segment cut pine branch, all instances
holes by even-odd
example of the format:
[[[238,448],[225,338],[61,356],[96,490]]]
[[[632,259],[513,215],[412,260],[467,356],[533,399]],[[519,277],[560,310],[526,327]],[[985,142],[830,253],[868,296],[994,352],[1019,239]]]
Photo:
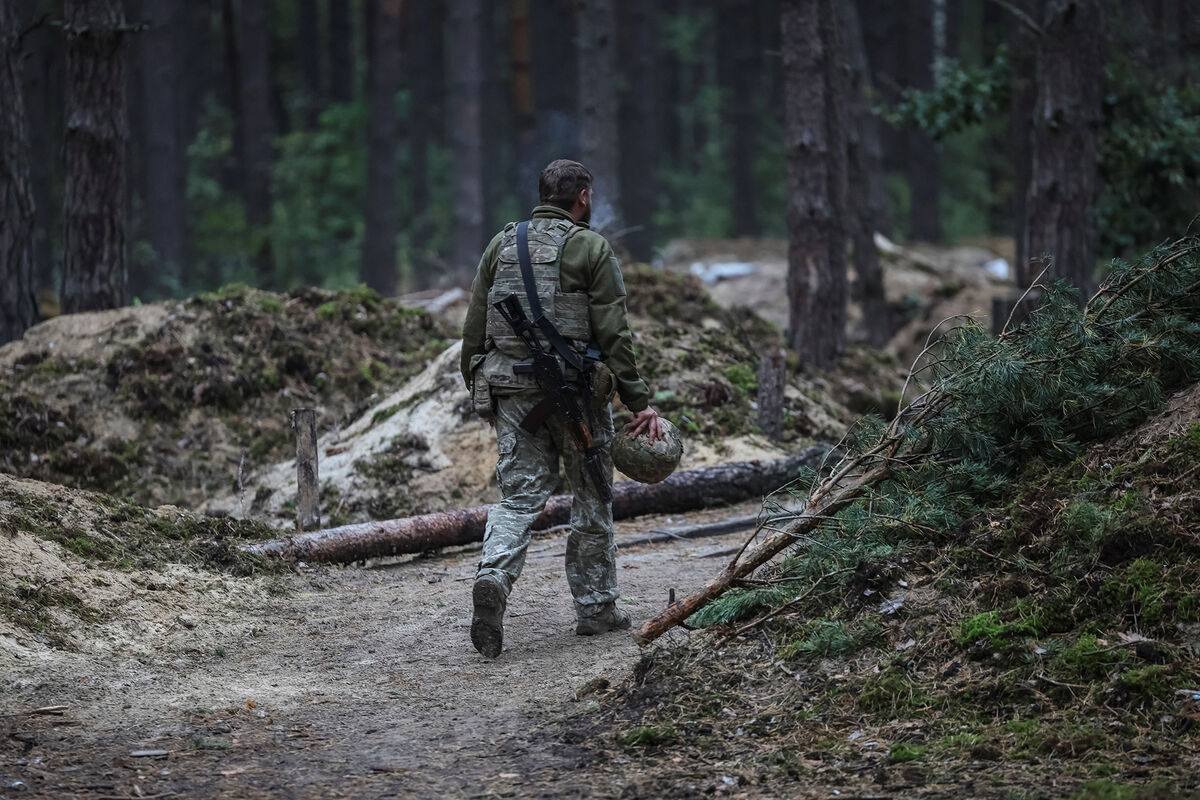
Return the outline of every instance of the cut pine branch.
[[[490,505],[398,519],[349,525],[243,546],[244,550],[256,554],[306,562],[347,563],[368,559],[410,554],[482,541]],[[613,511],[615,520],[650,514],[678,513],[708,507],[718,507],[764,496],[764,490],[792,481],[803,469],[815,467],[828,451],[826,446],[812,446],[793,457],[765,462],[740,462],[676,473],[659,484],[624,482],[614,485]],[[565,495],[551,498],[544,512],[534,524],[535,531],[569,522],[572,497]]]
[[[822,471],[798,513],[778,514],[761,526],[734,559],[701,591],[674,603],[631,635],[643,647],[686,620],[793,545],[822,533],[832,536],[853,534],[837,516],[857,501],[870,499],[869,518],[890,484],[893,492],[920,492],[932,482],[948,492],[965,492],[996,484],[1033,458],[1069,458],[1084,443],[1123,431],[1160,405],[1166,390],[1200,380],[1200,239],[1191,237],[1160,248],[1135,265],[1116,262],[1105,285],[1081,311],[1073,294],[1061,284],[1047,286],[1045,303],[1021,326],[993,339],[972,320],[927,345],[921,356],[932,358],[931,385],[887,424],[866,420],[853,441],[837,446],[842,459]],[[918,520],[904,520],[917,530],[933,530]],[[958,484],[943,477],[958,469]]]

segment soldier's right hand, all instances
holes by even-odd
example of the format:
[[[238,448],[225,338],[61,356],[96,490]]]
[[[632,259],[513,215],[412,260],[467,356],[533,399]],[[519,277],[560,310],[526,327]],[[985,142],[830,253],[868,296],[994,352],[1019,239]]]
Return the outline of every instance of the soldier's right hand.
[[[634,414],[630,432],[635,438],[645,432],[651,442],[655,442],[663,438],[663,430],[657,413],[652,407],[648,406],[641,411]]]

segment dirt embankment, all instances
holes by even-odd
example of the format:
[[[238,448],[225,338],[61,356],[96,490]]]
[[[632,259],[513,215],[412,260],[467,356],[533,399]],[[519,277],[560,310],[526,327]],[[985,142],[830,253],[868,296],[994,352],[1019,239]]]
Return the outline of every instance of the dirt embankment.
[[[187,300],[58,317],[34,327],[23,338],[0,349],[0,465],[10,474],[113,493],[149,505],[168,503],[195,508],[207,497],[241,483],[253,470],[286,457],[291,441],[287,427],[289,409],[306,406],[320,409],[322,430],[335,429],[358,417],[382,387],[396,385],[417,372],[448,343],[447,334],[435,318],[363,291],[333,292],[305,288],[283,296],[235,286]]]

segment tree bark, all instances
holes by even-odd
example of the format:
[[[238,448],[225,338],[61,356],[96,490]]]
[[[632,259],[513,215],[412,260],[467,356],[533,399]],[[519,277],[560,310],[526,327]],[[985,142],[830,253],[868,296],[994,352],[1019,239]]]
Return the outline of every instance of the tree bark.
[[[871,130],[877,122],[868,105],[869,77],[858,14],[853,2],[837,3],[848,72],[846,143],[847,151],[847,221],[853,252],[856,276],[855,295],[860,305],[868,344],[880,348],[890,340],[892,328],[878,253],[874,243],[878,214],[876,203],[883,190],[882,166],[879,159],[877,133]]]
[[[63,119],[64,73],[65,59],[58,30],[42,26],[25,34],[21,41],[28,58],[23,71],[24,91],[23,100],[28,128],[29,175],[34,199],[33,262],[33,284],[35,292],[57,294],[53,272],[55,260],[52,245],[53,231],[61,231],[61,198],[53,200],[53,176],[60,163]],[[22,19],[41,13],[41,4],[35,0],[28,0]]]
[[[427,288],[435,281],[437,265],[443,261],[446,254],[435,252],[431,244],[433,236],[433,216],[430,205],[428,160],[431,142],[435,140],[443,118],[440,101],[445,93],[444,79],[445,71],[441,36],[444,20],[444,4],[433,0],[410,0],[406,4],[409,11],[406,40],[409,65],[407,73],[410,82],[412,99],[409,120],[410,173],[409,178],[412,215],[410,226],[412,243],[411,248],[415,288]]]
[[[1028,249],[1027,222],[1027,194],[1031,185],[1032,163],[1032,138],[1033,110],[1037,95],[1035,78],[1038,35],[1017,13],[1011,13],[1008,19],[1010,67],[1009,148],[1010,158],[1013,165],[1012,228],[1015,243],[1016,259],[1014,274],[1019,289],[1029,288],[1040,268],[1032,269]],[[1040,19],[1043,0],[1012,0],[1016,9],[1034,19]]]
[[[622,198],[627,234],[622,238],[634,261],[648,262],[653,258],[654,235],[653,217],[659,193],[657,167],[661,152],[658,123],[660,117],[661,89],[656,65],[658,12],[656,5],[638,0],[617,0],[619,60],[626,74],[620,106],[620,124],[623,135],[620,157]]]
[[[936,242],[941,240],[939,203],[940,191],[940,145],[924,132],[913,128],[906,134],[907,146],[906,172],[911,190],[909,224],[910,238],[917,241]],[[905,85],[922,90],[933,89],[933,64],[935,56],[933,18],[934,0],[908,0],[908,12],[905,16],[905,34],[901,45],[904,49]]]
[[[762,354],[758,370],[757,413],[757,422],[764,435],[773,440],[778,441],[782,439],[783,432],[782,425],[784,397],[786,386],[786,363],[784,349],[777,347],[772,347]]]
[[[397,148],[398,130],[396,98],[400,85],[402,0],[367,0],[374,18],[368,32],[372,45],[369,50],[368,73],[368,167],[364,235],[360,279],[369,287],[388,297],[396,295],[398,278],[396,241],[399,229],[397,206]]]
[[[578,104],[576,97],[578,89],[578,60],[574,43],[577,29],[574,3],[557,0],[531,0],[531,32],[534,45],[531,58],[536,109],[538,118],[540,169],[548,160],[579,151]]]
[[[530,0],[510,0],[508,24],[509,59],[512,78],[511,82],[515,129],[515,185],[513,189],[519,198],[522,214],[537,203],[538,179],[540,167],[536,151],[537,139],[537,120],[535,114],[530,9]]]
[[[256,268],[260,288],[274,287],[274,271],[269,238],[264,234],[271,217],[271,173],[273,158],[272,138],[274,133],[271,105],[269,0],[242,0],[238,44],[241,74],[238,116],[240,122],[243,192],[247,224],[262,235],[252,256]]]
[[[64,255],[61,302],[63,313],[115,308],[124,304],[127,275],[126,252],[127,145],[128,141],[124,47],[125,19],[118,0],[67,0],[64,6],[67,41],[66,119],[64,149],[66,176],[64,191]]]
[[[320,528],[320,511],[319,500],[320,492],[318,450],[316,427],[317,410],[310,408],[298,408],[291,411],[291,426],[296,435],[297,493],[297,511],[296,528],[302,531],[312,531]]]
[[[789,342],[805,363],[818,368],[830,366],[844,349],[847,299],[844,238],[840,221],[844,202],[845,154],[841,145],[839,84],[830,57],[836,50],[836,25],[828,0],[785,0],[781,4],[786,115],[785,145],[788,165],[788,246]]]
[[[453,189],[451,263],[452,272],[461,277],[473,274],[485,243],[484,214],[482,103],[481,44],[480,39],[482,7],[480,0],[448,0],[448,107],[447,122],[451,149]]]
[[[615,24],[613,0],[579,0],[578,54],[580,148],[581,160],[593,175],[593,207],[591,224],[598,229],[616,230],[623,226],[624,215],[621,199],[619,163],[619,145]]]
[[[1093,208],[1096,194],[1098,137],[1102,116],[1103,45],[1103,10],[1101,0],[1048,0],[1038,52],[1037,97],[1033,113],[1032,172],[1027,196],[1026,223],[1026,252],[1032,260],[1047,256],[1053,259],[1052,277],[1061,278],[1080,289],[1080,303],[1086,301],[1094,285],[1096,235]]]
[[[134,40],[138,53],[141,110],[140,121],[145,234],[154,254],[153,266],[149,273],[130,276],[130,290],[136,294],[152,293],[161,295],[167,288],[164,278],[181,275],[186,258],[186,168],[187,146],[183,130],[183,54],[186,4],[181,0],[142,0],[140,22],[147,27]]]
[[[900,99],[897,90],[902,79],[900,64],[900,41],[903,37],[899,17],[903,9],[900,3],[879,4],[862,0],[857,0],[856,4],[868,71],[868,78],[877,93],[877,101],[892,105]],[[905,139],[903,131],[874,117],[874,125],[869,130],[877,138],[873,141],[868,138],[867,145],[876,149],[885,179],[887,174],[903,172],[905,164]],[[873,188],[873,204],[878,213],[876,230],[888,237],[894,237],[894,226],[886,184],[881,180],[880,185]]]
[[[22,75],[21,22],[10,0],[0,0],[0,96],[6,99],[0,107],[0,344],[20,338],[26,329],[32,325],[37,315],[33,264],[34,198],[29,176],[29,155]]]
[[[345,563],[371,558],[386,557],[472,543],[482,540],[490,505],[401,519],[349,525],[285,539],[243,546],[248,552],[309,562],[334,562]],[[827,447],[809,447],[797,456],[770,462],[743,462],[678,473],[657,484],[622,482],[614,485],[613,513],[616,520],[640,515],[674,513],[731,504],[762,496],[764,488],[773,489],[793,479],[801,469],[815,467],[827,452]],[[534,529],[544,529],[569,522],[571,496],[551,497],[544,512],[534,524]]]
[[[328,50],[329,60],[330,92],[331,99],[336,103],[348,103],[354,99],[353,81],[353,63],[351,53],[353,30],[351,7],[351,0],[329,0]],[[437,31],[427,31],[425,35],[438,36]]]
[[[761,232],[756,213],[757,182],[754,173],[758,122],[755,112],[755,88],[758,84],[759,66],[759,47],[756,37],[757,30],[754,17],[756,4],[748,0],[723,0],[717,9],[718,78],[722,93],[723,115],[730,143],[728,163],[731,194],[729,198],[732,214],[732,235],[740,237],[758,236]]]
[[[299,0],[297,10],[298,19],[297,58],[302,95],[303,116],[305,126],[311,129],[316,127],[320,113],[323,107],[321,84],[320,31],[321,24],[318,0]]]

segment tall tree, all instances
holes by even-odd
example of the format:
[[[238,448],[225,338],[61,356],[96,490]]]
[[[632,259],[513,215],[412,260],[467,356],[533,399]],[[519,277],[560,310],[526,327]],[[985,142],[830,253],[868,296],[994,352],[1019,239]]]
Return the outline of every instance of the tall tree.
[[[299,0],[297,10],[298,20],[297,43],[297,57],[299,72],[304,123],[307,127],[312,128],[316,126],[322,106],[321,75],[321,55],[319,43],[320,20],[318,0]]]
[[[451,269],[460,275],[468,274],[474,269],[485,243],[484,212],[481,48],[480,38],[482,7],[482,0],[448,0],[448,109],[447,120],[452,162],[453,178]]]
[[[65,0],[63,25],[67,36],[66,121],[64,148],[66,175],[64,194],[64,256],[61,295],[62,311],[68,313],[118,307],[124,303],[127,277],[126,249],[127,157],[128,132],[124,44],[125,20],[119,0]]]
[[[362,282],[385,297],[396,294],[398,275],[396,245],[398,230],[397,197],[397,141],[398,135],[396,99],[400,84],[401,62],[401,26],[402,0],[367,0],[371,21],[367,29],[371,44],[368,50],[368,166],[364,237],[360,275]]]
[[[273,158],[272,140],[274,132],[271,103],[271,85],[269,0],[241,0],[238,48],[241,77],[237,118],[241,141],[243,196],[247,221],[252,229],[263,230],[271,219],[271,173]],[[270,240],[262,235],[252,255],[261,288],[273,286],[273,261],[270,250]]]
[[[0,344],[19,338],[36,319],[36,307],[33,259],[34,202],[29,176],[29,157],[22,80],[21,24],[11,1],[0,0],[0,95],[6,98],[0,109]]]
[[[435,266],[444,261],[445,253],[435,253],[433,245],[434,215],[430,207],[429,174],[429,161],[432,143],[440,141],[443,119],[441,99],[444,95],[445,65],[443,55],[443,37],[429,32],[443,30],[444,4],[437,0],[408,0],[406,6],[408,17],[406,32],[408,67],[406,72],[411,90],[409,121],[409,176],[411,217],[410,224],[411,249],[415,283],[418,288],[427,287],[434,279]]]
[[[788,252],[789,342],[805,363],[818,368],[830,366],[844,349],[847,295],[844,233],[841,224],[845,190],[845,158],[842,144],[842,84],[831,56],[838,52],[838,28],[830,0],[784,0],[780,4],[786,116],[785,143],[788,172]]]
[[[581,160],[593,174],[595,194],[592,223],[599,228],[611,228],[624,218],[620,193],[618,109],[614,0],[579,0],[578,54],[580,147]]]
[[[577,94],[579,87],[577,76],[578,62],[575,46],[576,17],[573,3],[556,0],[530,0],[531,10],[530,29],[533,43],[531,62],[539,134],[539,169],[551,159],[571,156],[579,150],[578,110]]]
[[[536,150],[537,122],[535,114],[529,0],[511,0],[509,7],[509,27],[508,32],[512,95],[515,129],[515,187],[523,213],[534,205],[537,199],[537,180],[540,167]]]
[[[1037,95],[1035,82],[1038,35],[1035,20],[1040,18],[1044,0],[1014,0],[1008,22],[1008,38],[1011,61],[1010,80],[1010,99],[1008,129],[1008,149],[1013,167],[1014,186],[1011,211],[1016,254],[1015,275],[1019,287],[1027,289],[1033,281],[1038,270],[1032,269],[1026,233],[1028,191],[1030,184],[1032,164],[1032,136],[1031,131],[1034,105]]]
[[[730,142],[728,163],[731,189],[729,200],[732,210],[732,233],[736,236],[754,236],[761,233],[756,214],[755,139],[758,127],[755,111],[755,90],[759,83],[759,45],[756,40],[757,28],[754,17],[755,5],[751,0],[722,0],[717,9],[717,48],[721,55],[717,62],[717,73],[722,92],[723,115]]]
[[[52,201],[55,174],[61,167],[63,77],[65,58],[59,37],[59,31],[48,26],[39,26],[21,36],[26,59],[23,75],[24,87],[23,99],[28,127],[29,171],[34,199],[34,241],[33,248],[34,280],[37,290],[56,293],[53,272],[52,238],[55,231],[61,231],[61,202]],[[24,5],[22,18],[34,17],[43,13],[43,3],[38,0],[30,0]]]
[[[625,84],[621,99],[620,116],[623,144],[620,150],[622,196],[627,230],[624,241],[634,260],[648,262],[652,258],[654,239],[653,217],[659,192],[657,169],[660,146],[658,125],[660,100],[656,66],[658,6],[639,0],[619,0],[617,6],[620,62],[625,70]]]
[[[353,74],[352,45],[354,35],[351,10],[351,0],[329,0],[328,48],[329,62],[330,96],[334,103],[343,103],[350,102],[354,96],[353,86],[354,82]],[[434,31],[429,31],[427,35],[437,35]]]
[[[183,129],[184,75],[183,49],[186,7],[184,0],[141,0],[141,21],[145,28],[134,41],[137,53],[140,111],[139,115],[142,192],[144,203],[145,234],[154,253],[154,267],[144,274],[130,274],[130,290],[136,294],[164,289],[162,279],[170,275],[178,276],[186,260],[186,142]]]
[[[858,12],[853,2],[838,2],[837,9],[848,75],[846,114],[847,181],[847,213],[845,217],[853,250],[856,277],[855,294],[861,307],[868,343],[881,348],[891,337],[891,321],[884,288],[883,276],[874,239],[884,200],[884,183],[876,118],[871,112],[868,102],[870,84]]]
[[[925,132],[912,127],[906,135],[906,149],[905,170],[911,191],[909,222],[909,234],[913,239],[932,242],[941,240],[939,203],[940,191],[940,158],[939,145]],[[937,55],[933,13],[936,2],[944,9],[943,0],[907,0],[907,12],[904,17],[901,64],[905,71],[904,82],[906,86],[926,91],[932,89],[934,80],[934,63]]]
[[[1095,239],[1094,206],[1097,183],[1098,136],[1102,116],[1103,44],[1104,21],[1102,0],[1047,0],[1038,50],[1037,93],[1032,126],[1032,171],[1027,194],[1025,251],[1032,259],[1048,255],[1054,260],[1052,274],[1080,288],[1083,301],[1093,287],[1095,264]]]

